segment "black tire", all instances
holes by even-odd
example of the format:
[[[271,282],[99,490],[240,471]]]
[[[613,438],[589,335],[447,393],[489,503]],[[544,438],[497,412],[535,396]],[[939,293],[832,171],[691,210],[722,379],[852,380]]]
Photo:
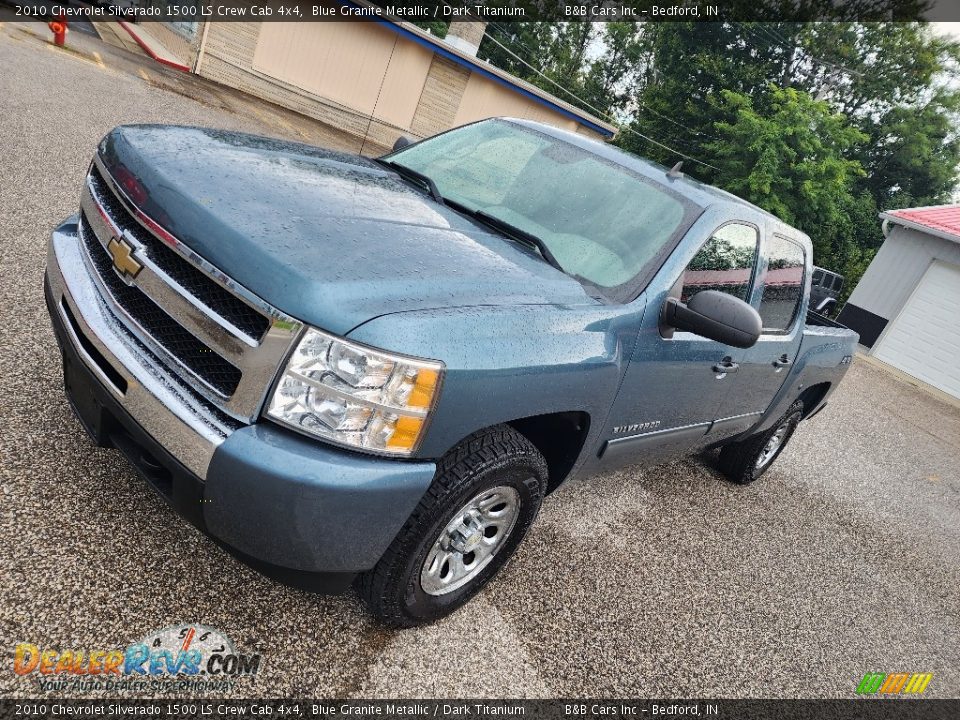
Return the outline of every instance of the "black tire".
[[[376,566],[357,578],[357,590],[374,615],[384,624],[393,627],[410,627],[436,620],[458,609],[478,592],[502,567],[522,540],[537,514],[547,487],[548,472],[545,460],[532,443],[510,427],[498,426],[474,434],[458,445],[440,460],[434,480],[407,522]],[[421,573],[434,544],[463,507],[486,490],[503,486],[514,489],[519,500],[512,524],[490,560],[463,586],[439,595],[426,592],[421,582]]]
[[[719,460],[719,470],[731,481],[738,484],[750,484],[766,472],[786,446],[802,418],[804,406],[802,401],[797,401],[789,407],[782,417],[769,429],[746,440],[725,445],[721,450]],[[783,433],[775,452],[760,465],[760,460],[768,444],[775,435],[781,431]]]

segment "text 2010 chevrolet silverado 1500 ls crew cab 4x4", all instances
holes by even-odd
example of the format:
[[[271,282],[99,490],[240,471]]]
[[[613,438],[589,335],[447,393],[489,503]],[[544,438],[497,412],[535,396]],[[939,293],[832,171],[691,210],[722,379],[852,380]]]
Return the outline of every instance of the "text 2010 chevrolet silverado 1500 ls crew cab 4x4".
[[[329,591],[355,584],[375,614],[391,625],[410,625],[438,618],[464,603],[498,571],[526,534],[546,493],[566,479],[722,445],[720,467],[734,482],[752,482],[770,466],[801,420],[821,410],[849,366],[857,336],[838,326],[804,324],[810,288],[811,246],[808,237],[748,203],[606,145],[533,122],[496,119],[455,129],[373,160],[270,139],[207,129],[155,126],[120,126],[102,140],[83,185],[80,212],[54,230],[49,248],[45,295],[63,355],[66,391],[77,414],[99,445],[116,447],[181,514],[249,563],[294,582],[321,581]]]

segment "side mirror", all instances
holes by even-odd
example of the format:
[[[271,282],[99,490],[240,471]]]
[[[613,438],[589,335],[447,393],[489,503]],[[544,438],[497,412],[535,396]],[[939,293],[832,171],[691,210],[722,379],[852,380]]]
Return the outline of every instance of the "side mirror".
[[[402,149],[407,146],[412,144],[412,140],[406,137],[401,135],[397,139],[393,145],[392,150],[397,151]]]
[[[762,330],[762,321],[757,311],[747,303],[731,295],[713,290],[704,290],[693,296],[686,305],[675,298],[669,297],[662,308],[660,322],[662,328],[673,329],[691,332],[709,339],[738,348],[750,348],[757,342]]]

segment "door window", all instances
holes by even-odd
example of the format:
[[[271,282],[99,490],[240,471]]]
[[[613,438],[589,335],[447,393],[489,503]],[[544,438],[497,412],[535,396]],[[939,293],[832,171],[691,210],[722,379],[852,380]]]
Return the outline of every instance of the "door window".
[[[773,236],[767,245],[767,269],[759,311],[761,316],[763,331],[767,333],[787,332],[796,316],[803,293],[804,264],[805,260],[803,248],[796,243],[780,236]]]
[[[747,300],[758,250],[759,233],[755,227],[740,223],[732,223],[720,227],[703,246],[684,271],[680,302],[686,303],[695,294],[704,290],[717,290]]]

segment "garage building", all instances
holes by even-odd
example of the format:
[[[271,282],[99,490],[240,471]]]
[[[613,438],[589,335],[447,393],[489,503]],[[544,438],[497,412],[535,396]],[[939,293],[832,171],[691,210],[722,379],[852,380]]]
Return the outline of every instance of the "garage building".
[[[860,334],[860,342],[869,349],[869,354],[938,389],[960,399],[960,204],[897,210],[881,213],[885,241],[844,307],[838,320]]]

